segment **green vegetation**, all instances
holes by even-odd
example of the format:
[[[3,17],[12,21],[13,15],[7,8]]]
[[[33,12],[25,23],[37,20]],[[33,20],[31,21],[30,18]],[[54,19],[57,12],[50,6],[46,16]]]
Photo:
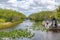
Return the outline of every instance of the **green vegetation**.
[[[42,23],[40,22],[36,22],[32,25],[32,29],[35,30],[39,30],[43,31],[48,30],[40,24]]]
[[[42,26],[42,21],[44,21],[45,19],[51,20],[52,18],[56,18],[57,20],[60,21],[60,6],[54,10],[51,11],[41,11],[41,12],[33,13],[28,17],[31,20],[35,21],[36,23],[32,26],[33,29],[40,29],[40,30],[45,30],[46,28],[45,28]],[[39,26],[40,24],[41,26]],[[36,24],[38,24],[36,25]],[[38,22],[38,23],[37,23]]]
[[[52,19],[50,18],[54,17],[59,20],[60,20],[60,5],[59,7],[52,11],[43,11],[35,13],[32,13],[28,18],[31,20],[39,21],[43,21],[45,19]]]
[[[26,17],[25,15],[19,12],[12,10],[4,9],[0,9],[0,29],[11,27],[17,25],[17,24],[22,22]]]
[[[28,38],[32,37],[32,35],[29,31],[28,33],[28,30],[14,30],[12,31],[7,32],[1,31],[0,34],[0,38],[17,38],[24,37]]]
[[[45,19],[43,18],[50,18],[50,14],[51,15],[54,13],[50,11],[42,11],[40,12],[34,13],[29,16],[29,17],[31,20],[42,21]]]

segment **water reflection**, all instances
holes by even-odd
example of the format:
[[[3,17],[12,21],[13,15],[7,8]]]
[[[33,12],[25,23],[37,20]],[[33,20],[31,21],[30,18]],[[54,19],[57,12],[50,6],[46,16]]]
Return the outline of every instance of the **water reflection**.
[[[35,31],[35,36],[30,40],[60,40],[60,33],[57,33],[49,31],[50,32],[42,31],[44,32],[40,31]]]
[[[46,31],[41,31],[41,30],[34,30],[31,28],[34,24],[37,28],[38,26],[40,27],[42,25],[40,25],[40,22],[35,23],[35,22],[32,22],[30,20],[25,20],[25,21],[23,21],[22,23],[16,26],[17,27],[9,28],[9,29],[4,29],[6,32],[7,30],[11,31],[11,30],[16,30],[16,29],[18,30],[18,29],[25,29],[28,28],[31,31],[31,33],[35,33],[34,37],[31,38],[16,38],[16,39],[14,39],[14,40],[60,40],[60,32],[59,32],[60,30],[59,31],[58,30],[54,30],[53,31],[51,30],[46,32]],[[5,40],[5,39],[4,39]],[[10,39],[9,40],[10,40]],[[13,40],[13,39],[12,40]]]
[[[30,21],[30,20],[26,20],[16,26],[11,28],[4,29],[0,30],[1,31],[10,31],[14,30],[23,29],[23,30],[27,28],[27,27],[31,27],[33,23],[33,22]]]

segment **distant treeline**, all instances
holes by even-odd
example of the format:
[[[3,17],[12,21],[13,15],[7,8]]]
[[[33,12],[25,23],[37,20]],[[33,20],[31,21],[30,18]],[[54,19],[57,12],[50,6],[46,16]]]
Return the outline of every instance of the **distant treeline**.
[[[0,29],[8,28],[11,27],[15,26],[20,23],[23,22],[26,17],[25,15],[19,12],[13,10],[7,9],[0,9]]]
[[[59,20],[60,20],[60,6],[57,6],[59,7],[54,10],[50,11],[40,11],[42,12],[32,13],[31,16],[30,14],[28,18],[31,20],[42,21],[45,19],[50,19],[54,17]]]
[[[13,10],[7,9],[0,9],[0,22],[16,22],[21,21],[25,18],[27,17],[23,14],[19,12]]]

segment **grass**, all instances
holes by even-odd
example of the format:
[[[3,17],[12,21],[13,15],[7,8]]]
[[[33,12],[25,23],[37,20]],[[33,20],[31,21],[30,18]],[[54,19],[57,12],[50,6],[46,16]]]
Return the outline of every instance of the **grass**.
[[[22,22],[3,22],[5,23],[0,23],[0,29],[8,28],[13,27],[16,25],[17,25]]]
[[[4,37],[9,38],[15,38],[18,37],[16,38],[24,37],[28,38],[32,37],[32,34],[29,34],[31,33],[26,30],[12,30],[14,31],[6,32],[2,32],[4,31],[0,32],[0,38],[6,38]]]
[[[41,22],[36,22],[32,25],[32,29],[35,30],[42,30],[40,31],[48,30],[46,28],[42,26]]]
[[[40,31],[48,30],[46,28],[41,25],[39,26],[32,26],[32,29],[35,30],[42,30]]]

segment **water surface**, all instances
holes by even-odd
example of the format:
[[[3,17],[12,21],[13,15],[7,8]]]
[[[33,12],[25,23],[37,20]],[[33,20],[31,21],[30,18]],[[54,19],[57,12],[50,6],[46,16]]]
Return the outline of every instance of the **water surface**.
[[[60,32],[56,32],[48,31],[49,32],[38,30],[34,30],[31,28],[34,24],[35,22],[31,22],[30,20],[26,20],[24,21],[20,24],[19,24],[15,27],[6,29],[0,30],[3,31],[10,31],[14,30],[23,29],[23,30],[27,28],[30,32],[31,30],[31,33],[35,33],[35,35],[31,38],[17,38],[14,40],[60,40]],[[35,24],[38,28],[39,24]],[[5,40],[5,39],[4,38],[4,40]]]

